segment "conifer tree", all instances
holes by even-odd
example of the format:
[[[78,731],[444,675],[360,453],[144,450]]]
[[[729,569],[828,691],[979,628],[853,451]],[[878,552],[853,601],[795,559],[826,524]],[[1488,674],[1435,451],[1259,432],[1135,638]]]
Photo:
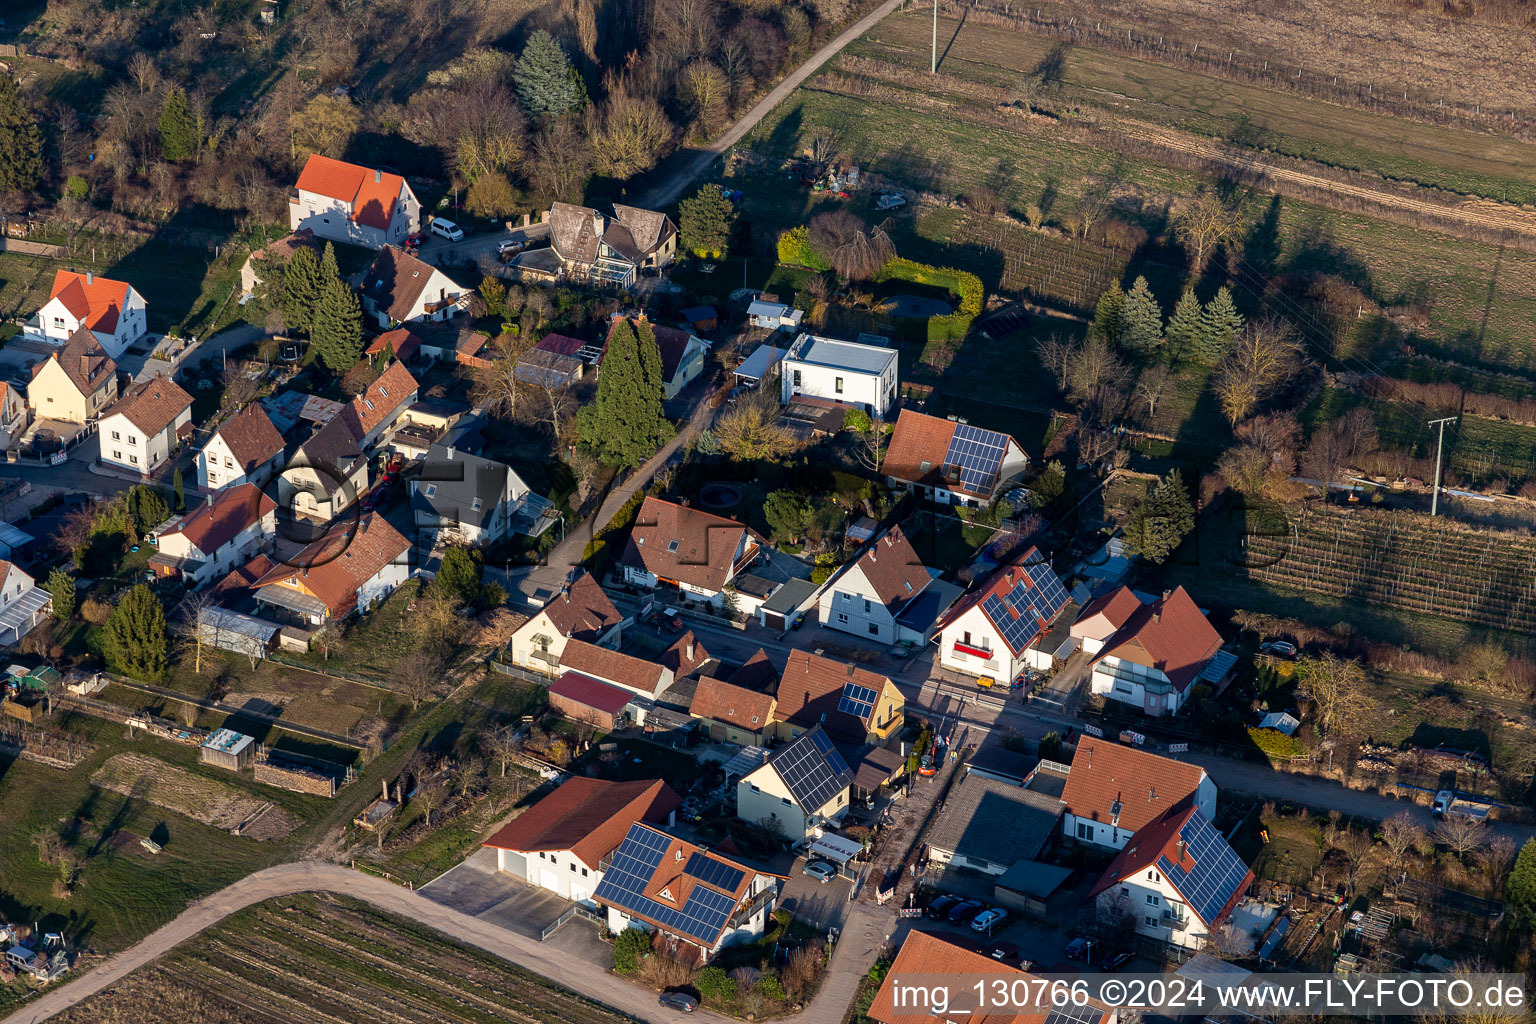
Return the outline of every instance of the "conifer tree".
[[[175,499],[175,511],[180,512],[186,511],[184,480],[179,466],[173,471],[173,488]]]
[[[11,191],[28,191],[40,185],[44,169],[42,152],[43,133],[12,77],[0,70],[0,193]]]
[[[341,276],[333,242],[327,241],[324,248],[319,267],[322,288],[333,279],[339,279]]]
[[[1165,329],[1166,349],[1170,358],[1175,360],[1190,358],[1201,336],[1202,328],[1202,306],[1192,289],[1187,289],[1179,299]]]
[[[316,308],[311,338],[320,359],[333,373],[342,373],[357,363],[363,354],[361,305],[355,292],[339,278],[332,277],[325,284]]]
[[[578,427],[584,446],[603,463],[619,467],[637,467],[657,451],[675,432],[662,412],[663,381],[660,352],[650,323],[642,320],[637,325],[622,319],[611,333],[595,400],[578,411]]]
[[[737,210],[734,204],[726,198],[718,185],[706,184],[693,196],[683,201],[679,208],[679,228],[683,245],[699,257],[724,258],[737,217]]]
[[[72,618],[78,601],[74,578],[59,568],[55,568],[47,578],[44,587],[52,597],[52,617],[59,622],[67,622]]]
[[[111,670],[137,679],[152,681],[160,679],[166,669],[168,644],[164,611],[160,600],[146,584],[139,584],[130,590],[114,608],[106,624],[103,646]]]
[[[1138,276],[1133,283],[1132,289],[1126,293],[1121,307],[1119,321],[1118,343],[1127,350],[1144,354],[1154,351],[1162,343],[1162,311],[1143,276]]]
[[[284,271],[281,300],[281,309],[284,322],[290,328],[308,329],[313,325],[317,306],[324,282],[321,275],[321,265],[313,250],[307,246],[300,246],[291,256]]]
[[[1112,344],[1118,343],[1122,308],[1125,301],[1125,293],[1117,280],[1101,296],[1096,305],[1093,321],[1089,332],[1091,336],[1100,338]]]
[[[159,121],[162,157],[169,162],[177,162],[189,159],[196,154],[200,142],[198,125],[185,93],[180,87],[171,87],[163,104]]]
[[[1201,328],[1196,347],[1196,356],[1201,363],[1212,366],[1220,362],[1231,349],[1234,342],[1244,329],[1244,319],[1235,309],[1229,288],[1223,286],[1203,311],[1201,319]]]
[[[1171,555],[1194,526],[1194,508],[1179,471],[1174,469],[1143,499],[1133,506],[1124,527],[1123,546],[1127,553],[1139,556],[1155,564],[1161,564]]]
[[[513,77],[518,98],[528,115],[535,118],[556,117],[562,114],[583,109],[587,100],[585,86],[564,50],[548,31],[541,29],[531,35],[516,63]]]
[[[1506,884],[1505,898],[1517,919],[1528,929],[1536,925],[1536,838],[1527,840],[1519,852]]]

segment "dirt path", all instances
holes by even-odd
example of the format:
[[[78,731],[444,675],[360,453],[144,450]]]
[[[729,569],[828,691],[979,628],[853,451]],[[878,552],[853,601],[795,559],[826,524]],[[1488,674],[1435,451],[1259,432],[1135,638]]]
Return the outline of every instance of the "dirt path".
[[[677,1011],[658,1008],[656,994],[612,974],[595,972],[591,965],[531,939],[437,903],[371,875],[328,863],[296,862],[259,871],[202,900],[134,946],[114,956],[89,973],[52,990],[4,1019],[0,1024],[37,1024],[116,984],[127,975],[236,912],[257,903],[297,893],[322,891],[347,895],[364,901],[377,909],[430,926],[459,941],[492,954],[640,1021],[676,1021]],[[864,974],[892,929],[894,917],[859,907],[852,911],[820,992],[800,1014],[780,1020],[820,1024],[841,1019]],[[734,1019],[701,1009],[693,1018],[728,1024]]]
[[[638,200],[639,205],[654,209],[670,204],[726,150],[737,143],[773,109],[826,62],[901,6],[904,0],[887,0],[878,7],[849,27],[816,52],[771,90],[740,119],[720,136],[689,159],[669,181],[657,186]]]

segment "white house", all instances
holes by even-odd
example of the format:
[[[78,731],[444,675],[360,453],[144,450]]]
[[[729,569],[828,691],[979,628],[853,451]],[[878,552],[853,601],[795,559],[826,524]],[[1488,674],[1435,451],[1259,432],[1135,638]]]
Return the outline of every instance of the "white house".
[[[779,877],[732,860],[642,822],[633,825],[618,848],[611,865],[593,893],[594,901],[607,908],[608,929],[616,933],[631,927],[659,933],[669,958],[701,964],[727,945],[754,939],[763,934],[777,898]]]
[[[1029,459],[1017,441],[1007,434],[975,427],[963,422],[931,416],[903,408],[892,432],[881,471],[893,484],[942,504],[987,505],[1026,471]]]
[[[93,272],[80,273],[60,269],[55,276],[49,299],[40,309],[27,333],[34,332],[51,345],[63,345],[79,328],[89,329],[105,352],[114,359],[119,358],[128,347],[147,333],[147,307],[144,299],[130,284],[96,276]]]
[[[290,229],[295,233],[307,228],[317,237],[379,249],[388,244],[400,245],[416,228],[420,219],[420,204],[405,180],[397,175],[312,153],[289,197]]]
[[[1062,794],[1064,808],[1063,833],[1068,839],[1106,849],[1123,850],[1132,835],[1187,798],[1210,819],[1216,814],[1217,788],[1202,767],[1085,735],[1079,741]]]
[[[1191,799],[1187,799],[1137,831],[1098,882],[1093,893],[1103,917],[1121,916],[1132,919],[1136,934],[1190,950],[1199,949],[1221,925],[1254,881],[1253,873]]]
[[[1235,656],[1221,652],[1222,638],[1181,586],[1149,604],[1139,604],[1120,628],[1106,638],[1092,660],[1091,693],[1129,704],[1154,717],[1177,712],[1197,679],[1218,684],[1235,662]]]
[[[0,382],[0,449],[8,449],[18,442],[28,427],[31,417],[24,396],[15,384],[8,382]]]
[[[603,876],[602,865],[623,840],[631,827],[640,821],[667,827],[675,824],[675,811],[681,799],[662,780],[610,781],[577,776],[566,781],[487,840],[483,846],[496,850],[497,869],[573,902],[592,904],[591,896]]]
[[[183,576],[200,584],[222,578],[250,557],[251,553],[276,531],[276,504],[253,483],[245,482],[209,494],[206,504],[189,510],[156,538],[156,553],[150,560],[151,568],[162,576]]]
[[[736,521],[648,496],[640,507],[626,547],[619,561],[626,582],[651,589],[668,589],[718,605],[723,603],[727,585],[754,562],[762,547],[759,537],[749,528]]]
[[[146,475],[153,472],[168,460],[182,438],[190,435],[192,398],[169,377],[154,377],[148,381],[132,386],[101,420],[99,430],[102,461]]]
[[[1084,651],[1092,656],[1098,654],[1108,640],[1142,609],[1142,600],[1128,587],[1122,586],[1094,600],[1084,607],[1070,628],[1071,636],[1078,639]]]
[[[894,643],[902,639],[897,619],[903,608],[916,599],[929,587],[932,578],[900,527],[896,526],[870,543],[857,558],[848,564],[829,582],[819,598],[820,621],[824,626],[886,643]]]
[[[466,308],[471,292],[442,271],[393,245],[384,246],[361,278],[360,288],[364,309],[376,319],[380,328],[391,329],[405,323],[448,320]]]
[[[750,303],[747,310],[749,325],[770,330],[797,331],[800,327],[804,313],[798,308],[781,303],[757,299]]]
[[[51,593],[38,587],[30,575],[9,561],[0,561],[0,646],[15,645],[40,622],[51,613]]]
[[[438,444],[432,444],[419,475],[410,480],[411,502],[420,541],[426,549],[453,543],[488,547],[519,531],[519,513],[530,498],[530,489],[509,466]]]
[[[284,440],[261,403],[253,403],[222,424],[200,451],[197,460],[199,486],[205,490],[216,490],[250,481],[260,487],[270,480],[284,450]]]
[[[893,406],[896,400],[898,379],[898,352],[893,348],[822,337],[805,332],[796,338],[781,361],[781,401],[788,403],[794,395],[806,395],[858,406],[875,417],[883,417]]]
[[[302,518],[326,521],[335,519],[348,507],[360,501],[367,494],[369,463],[346,416],[338,415],[326,423],[302,444],[278,477],[278,503]]]
[[[573,581],[568,583],[537,612],[514,632],[508,644],[507,652],[513,664],[547,673],[553,672],[564,652],[567,641],[573,639],[605,647],[618,648],[625,620],[591,574],[583,571]]]
[[[792,841],[820,834],[821,829],[839,824],[848,810],[853,773],[823,728],[817,725],[770,755],[766,762],[740,779],[736,790],[737,818],[755,823],[768,819],[777,822]]]
[[[1001,566],[985,577],[943,617],[935,641],[939,646],[939,667],[1008,685],[1028,668],[1049,669],[1055,652],[1044,648],[1041,642],[1071,600],[1066,589],[1042,555],[1032,546],[1015,560]]]
[[[328,533],[268,572],[250,586],[256,601],[279,619],[295,622],[307,628],[343,618],[355,611],[365,612],[386,598],[410,576],[410,542],[377,513],[365,513],[355,522],[336,523]]]

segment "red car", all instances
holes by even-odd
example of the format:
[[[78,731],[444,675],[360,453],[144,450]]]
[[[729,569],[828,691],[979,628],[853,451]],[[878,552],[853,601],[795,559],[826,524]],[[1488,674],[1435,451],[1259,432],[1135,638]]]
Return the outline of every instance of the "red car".
[[[382,482],[373,488],[365,498],[362,505],[363,511],[368,512],[374,511],[382,501],[384,497],[387,484]]]
[[[415,252],[427,238],[426,232],[415,232],[406,238],[403,244],[405,250]]]

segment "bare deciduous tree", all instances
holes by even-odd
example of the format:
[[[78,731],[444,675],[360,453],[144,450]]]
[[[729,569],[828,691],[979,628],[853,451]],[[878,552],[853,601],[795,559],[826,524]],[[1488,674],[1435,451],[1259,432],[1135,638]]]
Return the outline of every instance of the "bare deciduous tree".
[[[799,447],[799,440],[787,428],[778,423],[778,402],[772,394],[761,391],[741,400],[721,417],[714,431],[722,449],[734,459],[741,461],[780,459]]]
[[[1293,329],[1282,321],[1271,318],[1254,323],[1235,341],[1232,349],[1219,367],[1214,377],[1214,386],[1224,414],[1235,425],[1252,415],[1260,404],[1280,391],[1300,371],[1302,364],[1301,346]]]
[[[1448,813],[1436,826],[1433,833],[1434,840],[1462,858],[1478,850],[1488,842],[1487,827],[1482,819],[1459,813]]]
[[[1167,392],[1172,380],[1172,372],[1166,364],[1156,363],[1144,369],[1137,381],[1135,391],[1136,399],[1147,404],[1147,414],[1149,418],[1155,415],[1157,404]]]
[[[1240,212],[1214,190],[1207,189],[1176,206],[1171,217],[1174,233],[1189,253],[1193,272],[1197,275],[1202,273],[1215,249],[1236,236],[1243,223]]]
[[[398,661],[390,672],[391,681],[399,691],[412,701],[413,708],[434,695],[438,689],[442,676],[443,664],[442,659],[427,651],[417,651]]]
[[[1390,868],[1394,880],[1400,879],[1407,856],[1418,848],[1425,838],[1426,832],[1414,819],[1410,812],[1402,811],[1382,823],[1378,836],[1388,855]]]
[[[1342,729],[1347,725],[1359,725],[1372,704],[1364,691],[1364,673],[1358,661],[1341,658],[1330,652],[1317,656],[1304,657],[1297,662],[1297,678],[1315,703],[1317,723],[1322,732],[1331,733]]]

